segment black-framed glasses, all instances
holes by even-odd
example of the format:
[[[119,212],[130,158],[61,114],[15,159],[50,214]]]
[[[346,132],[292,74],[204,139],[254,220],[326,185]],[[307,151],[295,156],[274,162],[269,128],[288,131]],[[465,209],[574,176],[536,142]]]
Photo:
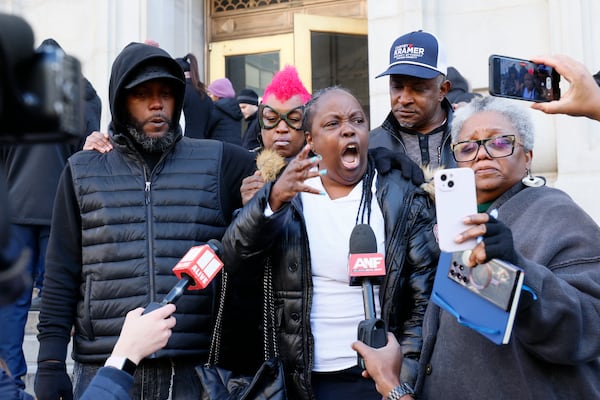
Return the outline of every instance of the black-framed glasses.
[[[282,119],[291,129],[300,130],[302,127],[302,121],[304,109],[304,106],[299,106],[288,111],[287,113],[283,114],[265,104],[261,104],[259,108],[259,124],[262,129],[272,129],[276,127]]]
[[[481,146],[483,146],[487,154],[492,158],[500,158],[507,157],[513,154],[514,150],[515,144],[520,144],[516,139],[516,135],[504,135],[485,139],[477,140],[469,140],[456,143],[451,145],[454,158],[457,162],[467,162],[475,159]]]

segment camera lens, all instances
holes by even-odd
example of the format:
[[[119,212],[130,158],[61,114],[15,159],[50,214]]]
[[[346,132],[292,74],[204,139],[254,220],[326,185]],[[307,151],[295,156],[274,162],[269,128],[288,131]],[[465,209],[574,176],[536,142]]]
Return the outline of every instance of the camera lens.
[[[441,181],[446,181],[447,177],[445,174],[442,174],[440,177]]]
[[[479,290],[484,289],[490,284],[492,277],[492,273],[491,269],[488,264],[483,264],[475,267],[471,269],[470,273],[471,279],[472,284]]]
[[[452,181],[448,181],[448,187],[451,188],[454,186],[454,182]]]

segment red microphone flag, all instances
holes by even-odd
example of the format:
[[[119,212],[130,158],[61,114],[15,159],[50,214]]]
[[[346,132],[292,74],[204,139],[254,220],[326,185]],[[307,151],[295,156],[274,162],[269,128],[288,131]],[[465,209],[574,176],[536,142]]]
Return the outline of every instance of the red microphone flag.
[[[193,284],[186,289],[191,290],[198,290],[206,288],[211,281],[220,271],[224,264],[209,245],[203,245],[191,247],[181,260],[177,263],[173,269],[173,273],[180,279],[184,278],[184,274],[192,278]]]

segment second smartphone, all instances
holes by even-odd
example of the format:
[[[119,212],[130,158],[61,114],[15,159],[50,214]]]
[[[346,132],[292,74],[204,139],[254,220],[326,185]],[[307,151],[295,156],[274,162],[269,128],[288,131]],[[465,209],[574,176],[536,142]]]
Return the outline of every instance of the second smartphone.
[[[439,170],[434,174],[434,181],[435,201],[437,221],[437,234],[440,250],[447,252],[454,252],[474,249],[477,243],[475,239],[471,239],[465,242],[459,244],[454,241],[455,237],[469,228],[463,221],[465,217],[477,213],[476,194],[474,171],[470,168],[451,168]]]
[[[498,55],[491,55],[489,58],[489,91],[491,95],[528,101],[541,102],[546,102],[560,99],[560,76],[552,67],[541,64],[537,64],[527,60],[517,58]]]

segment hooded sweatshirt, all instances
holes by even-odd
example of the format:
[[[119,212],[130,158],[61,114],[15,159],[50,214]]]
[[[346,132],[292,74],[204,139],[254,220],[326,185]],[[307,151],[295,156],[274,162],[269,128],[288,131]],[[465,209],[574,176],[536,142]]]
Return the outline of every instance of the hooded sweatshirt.
[[[48,250],[44,302],[40,314],[39,333],[40,349],[38,360],[64,360],[70,336],[70,326],[75,325],[73,356],[78,362],[101,363],[108,357],[117,339],[126,313],[137,307],[145,307],[151,302],[159,302],[178,280],[171,270],[191,247],[205,243],[210,239],[220,239],[235,209],[241,206],[240,185],[243,178],[253,173],[253,156],[242,149],[215,141],[183,138],[178,124],[184,96],[183,70],[164,50],[139,43],[134,43],[127,46],[114,61],[111,75],[109,97],[113,119],[109,131],[114,150],[103,154],[93,151],[81,151],[71,158],[60,180]],[[169,70],[175,90],[175,108],[171,125],[176,129],[176,142],[148,164],[147,157],[127,132],[126,86],[148,62],[161,65]],[[207,356],[214,303],[214,287],[210,285],[205,289],[186,293],[177,301],[176,324],[167,346],[157,353],[156,357],[191,357],[201,363]]]

